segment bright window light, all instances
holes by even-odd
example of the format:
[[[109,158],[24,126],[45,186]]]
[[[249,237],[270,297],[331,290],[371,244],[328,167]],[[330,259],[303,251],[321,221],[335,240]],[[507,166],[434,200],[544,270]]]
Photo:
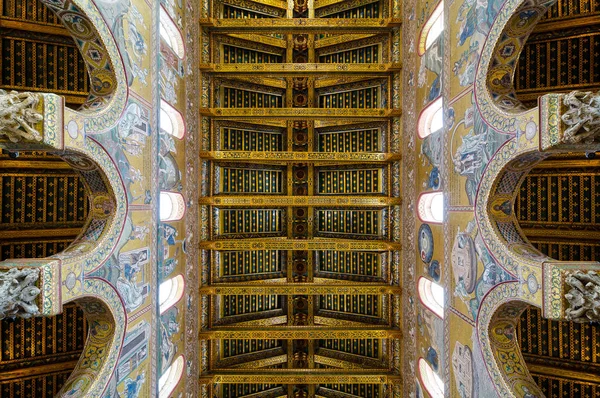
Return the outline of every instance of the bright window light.
[[[441,224],[444,220],[444,199],[443,192],[439,191],[427,192],[420,195],[418,201],[418,216],[423,222]]]
[[[159,287],[159,303],[160,313],[162,314],[170,308],[175,304],[182,298],[184,291],[185,283],[182,275],[178,275],[161,283]]]
[[[443,103],[442,97],[439,97],[427,106],[420,114],[417,124],[418,135],[420,138],[424,138],[433,133],[441,130],[444,126]]]
[[[430,16],[427,22],[423,27],[419,40],[419,44],[418,53],[420,56],[424,54],[426,50],[430,48],[435,41],[441,34],[444,30],[443,11],[443,2],[442,0]]]
[[[173,136],[179,139],[183,138],[185,134],[185,123],[181,113],[174,108],[168,103],[161,99],[160,112],[160,119],[159,117],[160,127],[161,131],[168,134]]]
[[[186,208],[184,198],[180,193],[174,192],[165,191],[161,191],[159,198],[159,216],[161,221],[176,221],[181,219],[185,213]]]
[[[183,38],[181,33],[179,29],[165,10],[161,5],[160,12],[160,21],[159,32],[160,36],[179,58],[183,59],[185,52],[185,48]]]
[[[429,128],[430,132],[435,132],[443,128],[444,119],[443,116],[443,108],[441,107],[436,110],[431,119],[431,122]]]
[[[174,361],[165,372],[159,379],[159,398],[169,398],[171,394],[181,379],[183,373],[184,365],[184,361],[183,356],[179,355]]]
[[[418,293],[421,300],[425,306],[441,318],[445,317],[444,316],[444,291],[443,287],[438,284],[433,282],[427,278],[421,277],[418,282]]]
[[[424,387],[429,394],[433,398],[444,398],[444,384],[440,377],[434,371],[428,363],[422,358],[420,358],[418,363],[419,367],[419,374]]]

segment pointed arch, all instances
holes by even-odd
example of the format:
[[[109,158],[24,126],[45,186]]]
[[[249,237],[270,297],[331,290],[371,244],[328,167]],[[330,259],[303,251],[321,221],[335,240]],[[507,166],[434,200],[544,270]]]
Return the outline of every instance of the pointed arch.
[[[519,282],[505,282],[494,286],[486,295],[480,306],[477,318],[477,333],[484,361],[489,374],[500,397],[509,398],[544,397],[543,393],[531,376],[523,359],[516,334],[517,325],[521,314],[528,305],[538,305],[522,297],[522,288]]]
[[[64,108],[63,124],[67,126],[70,134],[74,139],[77,135],[94,134],[101,133],[114,126],[120,118],[126,105],[128,91],[126,74],[122,59],[113,35],[94,2],[78,0],[66,1],[41,0],[59,19],[73,38],[75,43],[78,47],[87,68],[91,83],[90,88],[90,95],[85,103],[76,111],[69,108]]]
[[[513,82],[516,65],[526,40],[546,11],[555,2],[539,0],[530,1],[518,0],[507,0],[498,14],[490,30],[479,58],[479,62],[474,82],[474,96],[476,108],[480,111],[485,122],[495,129],[501,132],[515,134],[526,131],[527,126],[538,124],[540,118],[538,108],[526,109],[516,96]]]

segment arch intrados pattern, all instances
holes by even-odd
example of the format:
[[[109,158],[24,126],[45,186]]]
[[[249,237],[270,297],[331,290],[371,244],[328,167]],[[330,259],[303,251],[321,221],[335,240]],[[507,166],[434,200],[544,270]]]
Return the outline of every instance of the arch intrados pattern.
[[[534,273],[539,274],[543,263],[551,259],[541,253],[530,244],[521,229],[514,213],[514,204],[520,185],[531,169],[548,155],[537,151],[534,147],[520,152],[518,142],[514,137],[505,143],[490,161],[480,185],[476,199],[475,212],[476,219],[481,230],[491,232],[482,235],[485,243],[498,264],[517,279],[524,266],[531,266]]]
[[[41,0],[61,21],[73,37],[86,65],[90,79],[90,96],[78,111],[65,108],[65,126],[68,126],[71,121],[77,125],[82,134],[92,134],[104,131],[117,123],[125,107],[128,92],[125,72],[122,59],[113,37],[104,19],[92,1],[77,0]]]
[[[585,144],[567,146],[561,139],[561,100],[558,95],[543,96],[538,107],[526,110],[514,96],[513,84],[514,68],[525,41],[545,11],[553,2],[537,2],[529,0],[508,0],[498,14],[484,45],[476,74],[475,87],[475,103],[485,122],[499,132],[512,135],[489,161],[481,180],[475,203],[475,216],[485,244],[498,264],[516,280],[496,285],[482,300],[477,318],[477,332],[486,367],[499,395],[505,397],[543,396],[527,370],[514,332],[521,313],[527,305],[541,306],[543,316],[555,319],[564,318],[564,276],[578,269],[598,270],[598,263],[580,263],[566,264],[557,262],[542,254],[528,242],[520,228],[513,209],[518,190],[525,177],[537,163],[553,153],[571,150],[585,150]]]
[[[0,268],[6,270],[10,268],[39,268],[40,274],[37,284],[41,291],[38,301],[41,316],[61,313],[63,304],[73,301],[82,306],[91,331],[78,364],[58,395],[73,397],[101,397],[111,378],[121,351],[127,323],[127,315],[121,298],[114,287],[106,281],[89,275],[103,264],[117,246],[125,223],[128,206],[124,186],[114,162],[100,144],[91,138],[91,134],[102,132],[116,125],[123,111],[127,98],[127,85],[122,61],[110,30],[93,2],[81,0],[42,0],[60,19],[74,38],[86,63],[92,83],[91,95],[79,112],[65,107],[63,98],[52,94],[38,94],[44,119],[40,126],[42,137],[39,141],[1,141],[0,146],[13,151],[26,150],[49,151],[59,155],[81,174],[90,195],[91,212],[79,237],[63,252],[45,259],[11,260],[0,263]]]
[[[60,391],[56,396],[83,397],[100,397],[106,389],[117,365],[125,335],[125,330],[127,322],[127,315],[121,298],[113,286],[100,278],[90,278],[85,280],[84,294],[74,300],[83,310],[88,322],[89,328],[88,337],[81,356],[73,372]]]
[[[517,324],[521,314],[527,306],[538,304],[520,298],[520,291],[522,287],[519,282],[506,282],[497,285],[488,292],[484,299],[484,304],[480,307],[477,319],[477,333],[484,360],[489,374],[496,387],[496,391],[500,397],[506,398],[511,397],[525,398],[530,396],[545,397],[530,375],[521,352],[516,334]]]
[[[121,349],[127,323],[126,311],[121,298],[113,286],[104,280],[90,276],[96,269],[100,268],[113,251],[119,241],[127,211],[127,202],[123,184],[112,160],[100,145],[88,137],[85,142],[85,149],[76,151],[68,147],[57,154],[79,172],[88,192],[91,210],[81,233],[65,251],[44,259],[8,260],[0,263],[0,269],[5,270],[12,268],[36,268],[40,269],[39,286],[41,292],[39,298],[40,315],[53,315],[61,312],[64,304],[73,301],[80,305],[88,321],[90,331],[80,360],[58,396],[62,396],[69,392],[69,397],[101,396],[106,387],[115,368]],[[23,144],[23,149],[27,149],[27,144]]]
[[[516,0],[507,0],[497,15],[485,42],[480,56],[475,78],[474,89],[475,103],[483,118],[491,127],[501,132],[516,134],[532,128],[532,121],[537,128],[539,119],[538,108],[526,109],[517,98],[514,89],[513,81],[518,59],[527,39],[545,12],[556,1]]]

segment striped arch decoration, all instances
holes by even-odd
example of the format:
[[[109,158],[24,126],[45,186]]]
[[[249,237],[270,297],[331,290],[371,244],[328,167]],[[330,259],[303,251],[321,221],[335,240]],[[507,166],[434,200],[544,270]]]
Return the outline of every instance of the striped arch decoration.
[[[484,120],[493,128],[503,133],[518,135],[523,133],[536,131],[539,124],[539,116],[537,108],[527,109],[517,100],[513,86],[514,69],[525,42],[537,23],[554,1],[524,0],[508,0],[498,14],[482,50],[475,78],[474,91],[476,106],[481,113]]]

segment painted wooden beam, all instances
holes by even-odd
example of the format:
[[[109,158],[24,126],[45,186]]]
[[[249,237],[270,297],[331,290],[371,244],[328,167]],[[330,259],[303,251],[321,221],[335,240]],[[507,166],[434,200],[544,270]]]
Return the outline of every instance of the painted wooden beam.
[[[204,18],[200,20],[200,25],[216,32],[222,31],[227,33],[240,32],[247,32],[270,31],[278,33],[286,33],[321,32],[325,30],[339,32],[361,33],[380,32],[385,33],[389,32],[392,28],[401,26],[402,18],[373,18],[369,19],[321,18],[308,18],[304,19],[294,18],[231,19]]]
[[[356,339],[377,338],[381,339],[390,338],[401,338],[402,332],[398,329],[381,326],[362,327],[352,326],[335,327],[309,326],[275,326],[271,327],[216,327],[209,330],[201,331],[198,336],[200,340],[231,339],[280,339],[284,340],[307,339]]]
[[[78,361],[76,360],[63,362],[46,364],[22,368],[9,371],[4,371],[0,372],[0,383],[4,383],[21,379],[30,379],[39,376],[73,370]]]
[[[401,376],[378,370],[371,371],[365,370],[347,370],[337,371],[329,369],[262,369],[253,371],[246,370],[244,371],[218,371],[211,375],[207,375],[200,378],[200,384],[219,383],[237,383],[268,384],[401,384]]]
[[[401,205],[401,198],[386,197],[368,196],[301,196],[262,195],[248,196],[236,196],[224,195],[222,196],[203,197],[199,198],[199,205],[206,205],[236,207],[265,207],[266,205],[275,206],[335,206],[336,208],[345,207],[383,207]]]
[[[211,117],[215,119],[256,119],[269,118],[295,120],[301,119],[306,120],[311,120],[327,118],[331,119],[360,120],[368,119],[371,120],[386,120],[392,117],[401,117],[401,109],[391,109],[387,108],[375,109],[349,108],[201,108],[199,113],[203,116]]]
[[[400,153],[386,153],[348,152],[316,152],[264,151],[260,152],[256,151],[200,151],[199,155],[201,159],[210,160],[243,161],[277,162],[284,164],[291,162],[330,163],[349,162],[357,163],[384,162],[396,161],[401,159]]]
[[[230,250],[304,250],[308,251],[323,250],[354,251],[384,251],[401,250],[401,244],[396,242],[380,241],[332,239],[318,239],[306,240],[279,238],[266,238],[264,239],[230,239],[200,242],[199,248],[206,250],[217,250],[221,251]]]
[[[205,295],[221,295],[226,294],[245,295],[266,294],[289,295],[314,295],[337,294],[401,294],[401,287],[387,284],[363,283],[344,282],[342,283],[321,284],[313,283],[273,283],[251,284],[238,283],[216,284],[201,287],[199,293]]]
[[[336,63],[325,64],[321,63],[306,63],[302,64],[288,63],[273,64],[263,63],[254,64],[250,63],[238,64],[200,64],[199,69],[204,72],[213,72],[216,76],[233,74],[237,75],[244,74],[254,75],[259,74],[269,74],[276,73],[285,76],[321,74],[334,75],[341,74],[345,75],[352,74],[363,74],[367,73],[371,76],[385,76],[392,72],[396,72],[402,69],[401,64],[397,63],[375,64],[352,64],[346,63],[342,64]]]

